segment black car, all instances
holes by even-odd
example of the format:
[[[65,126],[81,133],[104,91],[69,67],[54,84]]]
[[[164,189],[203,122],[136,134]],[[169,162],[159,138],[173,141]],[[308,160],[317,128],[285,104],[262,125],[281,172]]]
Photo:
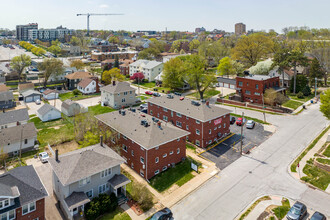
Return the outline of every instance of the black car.
[[[324,216],[323,214],[319,212],[315,212],[310,219],[311,220],[326,220],[325,214]]]
[[[307,207],[302,203],[297,201],[290,209],[286,216],[287,219],[290,220],[299,220],[304,218],[307,214]]]
[[[182,94],[178,92],[174,92],[175,95],[179,96],[183,95]]]
[[[236,118],[234,117],[230,117],[230,124],[234,124],[236,120]]]
[[[155,92],[154,91],[153,96],[158,97],[162,96],[157,92]]]
[[[170,209],[169,208],[165,208],[161,210],[154,214],[150,219],[151,220],[169,220],[173,219],[173,215]]]

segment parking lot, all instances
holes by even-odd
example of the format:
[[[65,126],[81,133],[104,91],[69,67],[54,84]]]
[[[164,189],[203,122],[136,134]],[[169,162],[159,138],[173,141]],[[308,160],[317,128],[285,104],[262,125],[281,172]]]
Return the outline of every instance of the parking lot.
[[[240,157],[241,143],[240,144],[241,136],[241,126],[236,126],[238,125],[234,124],[230,127],[232,134],[229,138],[225,139],[221,142],[213,147],[210,148],[206,151],[200,155],[204,157],[216,163],[216,164],[219,169],[223,169],[232,163]],[[268,138],[272,133],[264,130],[264,126],[262,124],[256,123],[254,129],[247,129],[244,125],[243,128],[242,151],[245,154],[250,152],[254,148],[258,146]]]

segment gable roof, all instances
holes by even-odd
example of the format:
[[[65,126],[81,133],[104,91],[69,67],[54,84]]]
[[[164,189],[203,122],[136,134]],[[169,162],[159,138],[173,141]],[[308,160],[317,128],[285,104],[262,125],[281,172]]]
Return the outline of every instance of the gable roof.
[[[34,168],[32,165],[26,166],[18,167],[5,173],[0,176],[0,196],[8,196],[19,197],[15,201],[15,206],[18,207],[22,206],[33,201],[39,200],[49,195],[48,194],[44,186]],[[14,207],[11,206],[4,210],[1,210],[0,214],[5,212]]]
[[[0,125],[9,124],[9,123],[25,121],[29,120],[29,117],[27,108],[23,108],[21,109],[14,110],[2,112],[1,110],[0,115]]]
[[[117,111],[94,116],[99,120],[113,129],[129,138],[143,147],[147,149],[150,149],[158,146],[172,141],[185,136],[189,135],[190,133],[174,126],[169,123],[159,120],[162,124],[160,129],[156,123],[152,119],[153,117],[149,115],[144,115],[145,117],[141,116],[139,113],[135,113],[130,111],[125,111],[126,114],[124,116],[118,113],[120,111]],[[148,127],[141,125],[141,120],[147,120],[149,125]]]
[[[55,158],[50,158],[49,162],[52,168],[62,184],[67,185],[78,181],[82,179],[90,176],[100,172],[104,170],[121,164],[126,161],[121,157],[114,151],[106,145],[101,146],[99,143],[95,145],[91,146],[70,152],[59,156],[59,161],[56,161]]]
[[[232,111],[211,104],[210,103],[208,107],[205,103],[200,103],[199,107],[191,103],[192,100],[185,97],[182,101],[179,96],[174,95],[172,99],[167,98],[167,96],[154,97],[147,100],[147,102],[172,110],[181,114],[195,119],[204,122],[215,119],[219,117],[230,113]]]
[[[34,83],[22,83],[24,84],[19,84],[18,87],[18,91],[20,92],[31,89],[34,90]]]
[[[66,75],[65,78],[70,79],[81,79],[91,77],[93,76],[88,72],[84,72],[78,71],[80,72],[75,72],[71,74]]]
[[[9,87],[8,87],[4,84],[0,84],[0,92],[7,91],[11,88]]]
[[[37,131],[35,127],[34,123],[29,123],[25,124],[12,127],[6,128],[0,130],[0,146],[8,145],[8,143],[16,143],[20,141],[20,140],[29,139],[37,136]],[[22,134],[22,139],[21,137]]]
[[[44,91],[43,94],[46,95],[57,92],[56,90],[54,90],[48,89]]]
[[[54,110],[58,112],[61,112],[53,106],[52,106],[49,104],[46,103],[37,110],[38,114],[42,115],[42,116],[48,113],[49,111]]]
[[[69,109],[71,105],[76,104],[80,105],[76,102],[71,100],[72,99],[68,99],[63,102],[62,103],[61,107],[65,109]]]
[[[129,91],[135,91],[136,89],[130,86],[130,84],[126,82],[120,82],[116,81],[115,84],[116,85],[111,84],[107,85],[108,86],[103,87],[99,90],[104,91],[111,93],[117,93]]]
[[[40,95],[42,94],[38,91],[34,90],[29,90],[25,91],[21,93],[23,97],[26,97],[32,95]]]
[[[0,101],[3,101],[14,100],[13,92],[11,91],[2,91],[4,92],[0,92]]]
[[[83,87],[81,88],[86,88],[92,81],[96,81],[94,79],[90,78],[85,78],[81,80],[78,84],[78,86]]]

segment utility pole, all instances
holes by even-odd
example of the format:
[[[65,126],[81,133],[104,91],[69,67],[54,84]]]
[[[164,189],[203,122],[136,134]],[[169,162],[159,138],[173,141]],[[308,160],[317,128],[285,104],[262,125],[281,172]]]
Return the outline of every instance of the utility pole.
[[[243,141],[243,133],[244,119],[244,112],[242,112],[242,118],[241,133],[240,148],[240,154],[242,155]]]
[[[315,99],[317,95],[317,78],[315,76]]]
[[[262,96],[263,108],[264,122],[266,122],[265,110],[264,103],[264,97],[262,92]]]
[[[20,160],[20,164],[22,164],[21,159],[22,147],[22,143],[23,133],[24,125],[21,126],[21,130],[20,145],[20,155],[19,156]]]

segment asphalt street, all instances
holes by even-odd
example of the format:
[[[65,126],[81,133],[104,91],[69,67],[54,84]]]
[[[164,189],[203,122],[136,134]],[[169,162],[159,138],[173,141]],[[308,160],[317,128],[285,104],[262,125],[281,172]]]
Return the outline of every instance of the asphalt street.
[[[174,214],[174,218],[179,220],[184,219],[222,219],[226,220],[234,219],[257,198],[264,195],[275,195],[282,196],[305,203],[307,207],[314,211],[319,211],[330,217],[330,195],[322,191],[310,188],[305,184],[297,180],[288,173],[289,165],[302,151],[321,131],[329,123],[319,110],[319,104],[314,104],[297,116],[290,116],[268,115],[268,119],[277,127],[277,131],[258,147],[253,150],[250,154],[239,158],[219,173],[219,178],[213,178],[194,192],[171,208]],[[246,111],[246,115],[251,116]]]

